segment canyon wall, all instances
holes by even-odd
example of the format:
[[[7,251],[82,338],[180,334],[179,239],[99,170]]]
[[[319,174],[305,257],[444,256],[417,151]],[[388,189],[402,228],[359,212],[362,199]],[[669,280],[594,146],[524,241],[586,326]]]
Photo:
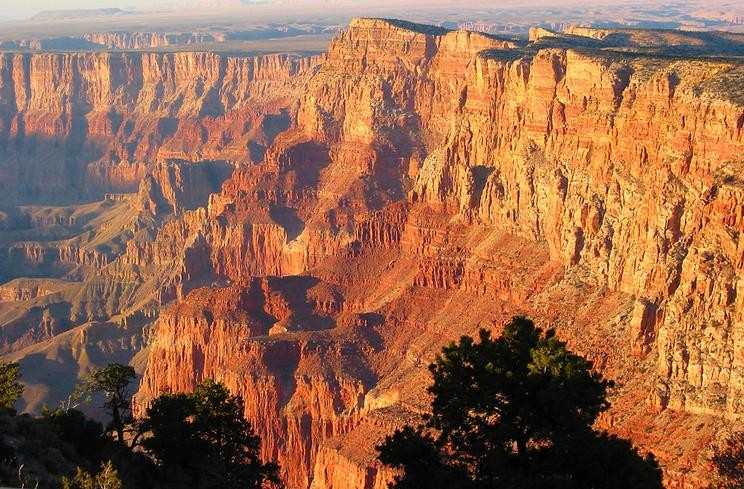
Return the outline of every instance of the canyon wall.
[[[140,373],[146,362],[145,345],[160,307],[189,290],[209,281],[193,263],[200,251],[198,235],[157,248],[150,244],[159,229],[176,231],[182,225],[174,217],[198,213],[235,168],[261,160],[274,138],[290,125],[299,90],[321,59],[291,55],[227,56],[210,53],[52,53],[22,54],[2,53],[0,57],[0,278],[0,353],[21,363],[27,387],[20,408],[33,410],[65,400],[81,374],[112,361],[135,364]],[[173,256],[190,258],[190,268],[179,267]],[[45,381],[52,375],[59,379],[51,386]]]
[[[176,32],[172,33],[160,32],[99,32],[86,34],[80,37],[92,44],[111,49],[127,50],[159,48],[163,47],[220,42],[224,42],[226,38],[224,33],[214,32]]]
[[[243,163],[259,160],[272,137],[288,123],[287,105],[295,90],[319,59],[284,55],[257,57],[226,56],[212,53],[117,53],[14,54],[0,54],[0,169],[3,203],[64,203],[101,198],[105,192],[132,192],[154,161],[173,158],[192,161],[215,160]]]
[[[417,422],[428,407],[428,365],[445,343],[485,327],[497,332],[514,314],[526,314],[557,333],[615,383],[611,408],[597,424],[659,455],[669,487],[700,487],[705,481],[705,447],[744,413],[744,331],[742,327],[743,201],[744,99],[736,83],[744,73],[739,64],[720,58],[661,57],[612,49],[613,33],[575,30],[571,35],[534,30],[530,43],[391,20],[357,19],[333,40],[325,57],[246,57],[201,53],[0,54],[0,278],[0,351],[36,372],[27,407],[40,406],[46,395],[42,374],[65,362],[68,382],[89,367],[115,357],[134,364],[144,373],[134,406],[139,414],[159,392],[190,390],[201,380],[214,377],[245,398],[245,413],[263,439],[262,456],[279,460],[288,488],[383,488],[394,474],[376,462],[375,444],[402,424]],[[695,36],[677,36],[679,42],[699,42]]]
[[[141,406],[163,389],[189,389],[201,378],[217,377],[246,398],[246,413],[267,440],[263,454],[279,458],[290,487],[382,487],[391,474],[375,464],[373,444],[381,435],[426,410],[427,365],[444,343],[485,326],[497,330],[514,313],[530,314],[543,326],[556,326],[560,335],[618,384],[611,408],[599,425],[625,435],[660,456],[669,485],[696,487],[704,482],[703,449],[729,421],[741,419],[744,363],[741,321],[742,219],[741,153],[744,148],[744,107],[736,87],[722,83],[742,75],[739,65],[722,60],[670,59],[564,46],[538,38],[527,46],[480,34],[385,20],[359,19],[332,42],[327,57],[303,89],[295,123],[275,139],[262,164],[236,171],[201,214],[183,218],[200,237],[198,261],[181,255],[181,263],[243,287],[257,276],[304,276],[334,288],[344,304],[329,311],[331,322],[319,331],[314,321],[298,320],[289,327],[268,313],[267,337],[240,330],[227,334],[216,316],[192,331],[192,314],[163,317],[158,323],[138,401]],[[660,436],[677,415],[688,431],[673,440]],[[162,234],[154,242],[172,242],[171,234]],[[306,296],[304,309],[317,303]]]

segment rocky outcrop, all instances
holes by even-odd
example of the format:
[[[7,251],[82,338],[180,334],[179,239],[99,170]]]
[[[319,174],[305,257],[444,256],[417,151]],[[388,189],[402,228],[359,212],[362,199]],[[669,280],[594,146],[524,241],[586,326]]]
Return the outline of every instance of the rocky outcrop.
[[[177,31],[115,31],[89,32],[65,36],[44,35],[36,33],[36,37],[19,37],[7,36],[0,40],[0,49],[40,52],[47,51],[72,51],[76,50],[96,52],[111,51],[160,51],[177,50],[209,51],[221,43],[234,42],[229,48],[239,49],[241,41],[266,40],[332,32],[338,31],[338,26],[320,24],[306,23],[286,25],[280,24],[248,25],[238,30],[219,28],[211,30]],[[203,9],[203,5],[198,6]]]
[[[315,455],[325,439],[347,432],[358,416],[364,393],[374,379],[365,371],[364,344],[350,342],[338,343],[330,337],[285,338],[286,331],[326,329],[334,325],[328,314],[339,313],[341,299],[324,285],[311,277],[255,279],[244,287],[195,290],[181,303],[165,311],[157,323],[150,361],[165,368],[159,374],[145,376],[137,401],[140,411],[153,395],[166,389],[189,390],[204,378],[218,378],[245,399],[245,415],[252,422],[262,439],[262,455],[281,461],[288,485],[305,488],[309,483]]]
[[[50,294],[63,287],[65,282],[60,281],[45,279],[36,280],[32,279],[18,279],[6,283],[0,286],[0,301],[10,302],[25,301]]]
[[[415,412],[425,407],[426,365],[444,342],[485,324],[497,328],[512,313],[522,312],[559,326],[559,333],[619,384],[614,407],[602,424],[617,432],[634,433],[633,420],[657,409],[718,417],[720,423],[742,417],[739,315],[743,307],[736,292],[743,258],[738,243],[742,197],[737,177],[744,140],[744,110],[735,92],[723,90],[714,81],[739,69],[727,62],[623,57],[608,52],[573,50],[583,30],[570,35],[537,33],[527,48],[491,36],[376,19],[358,19],[332,43],[326,59],[304,89],[295,124],[277,138],[260,166],[237,171],[211,200],[200,228],[209,272],[240,284],[254,276],[308,274],[335,286],[344,296],[342,312],[335,312],[335,344],[377,338],[381,345],[359,361],[370,365],[373,388],[362,382],[355,393],[377,398],[332,439],[321,435],[308,446],[281,445],[275,456],[290,463],[286,478],[295,487],[382,487],[391,474],[377,471],[370,443],[366,455],[348,453],[358,429],[391,405]],[[146,398],[163,389],[191,387],[160,373],[184,361],[166,341],[154,344],[141,394]],[[687,434],[691,443],[679,449],[686,457],[676,459],[659,450],[671,481],[695,467],[696,454],[716,430]],[[249,405],[267,396],[265,384],[240,385],[223,354],[198,354],[222,366],[209,371],[246,395]],[[262,357],[263,366],[296,378],[297,367],[264,355],[265,341],[240,333],[254,353],[240,361],[249,366]],[[327,338],[299,323],[284,340],[300,350],[308,338]],[[329,414],[338,415],[338,406],[321,415],[308,406],[303,413],[311,424]],[[326,378],[314,388],[335,393],[334,380]],[[171,338],[169,325],[160,323],[155,337]],[[295,440],[296,434],[287,430],[266,437]],[[270,409],[281,413],[293,404],[285,399]],[[631,434],[653,451],[657,441]],[[214,348],[224,340],[214,339],[202,348]],[[248,417],[259,422],[255,412],[247,408]],[[386,429],[406,418],[398,416]],[[647,430],[663,429],[651,422]]]
[[[177,214],[185,210],[192,210],[207,204],[210,195],[220,190],[220,185],[232,174],[233,167],[225,162],[203,161],[194,163],[176,160],[168,160],[157,162],[140,184],[137,197],[137,208],[154,214],[165,213],[173,213]]]
[[[441,343],[483,323],[469,312],[456,315],[448,307],[425,314],[410,304],[460,300],[477,310],[497,308],[501,314],[525,312],[560,325],[558,331],[608,375],[624,384],[604,425],[623,433],[639,410],[673,410],[736,419],[743,415],[738,401],[742,384],[737,318],[742,306],[736,293],[742,260],[737,237],[742,196],[736,178],[744,137],[740,123],[744,114],[734,92],[712,88],[716,79],[739,68],[723,62],[626,58],[600,51],[589,53],[561,46],[562,34],[536,35],[527,49],[490,36],[373,19],[360,19],[332,43],[326,59],[304,89],[296,124],[276,140],[261,168],[236,172],[209,206],[204,233],[213,273],[239,283],[255,275],[309,273],[338,286],[344,295],[344,314],[359,314],[357,321],[338,319],[344,339],[372,329],[383,338],[385,353],[370,357],[379,396],[395,405],[421,406],[426,377],[421,371]],[[333,467],[346,467],[347,480],[371,488],[387,479],[377,476],[372,459],[344,454],[356,425],[311,453],[313,487],[346,487]],[[158,360],[156,346],[143,392],[152,394],[159,371],[170,362]],[[695,457],[676,462],[660,452],[671,480]],[[459,325],[432,339],[436,325],[454,321]],[[294,484],[304,481],[293,462],[286,477]],[[309,452],[280,453],[282,460],[304,460]],[[705,442],[691,433],[690,455]],[[389,402],[385,401],[361,415],[363,421]],[[588,286],[596,291],[591,299],[580,295]],[[410,335],[426,332],[414,348]],[[567,38],[568,47],[576,44],[577,31]],[[265,396],[258,386],[246,396]],[[394,348],[403,341],[409,354]],[[613,333],[597,321],[613,325]]]
[[[58,243],[51,245],[34,242],[22,242],[11,246],[6,249],[0,249],[0,267],[4,276],[21,275],[29,275],[29,271],[37,269],[46,270],[67,270],[76,267],[87,267],[95,269],[101,269],[109,263],[111,256],[106,252],[94,249],[85,249],[71,243]]]
[[[295,487],[382,487],[392,475],[374,463],[373,441],[425,407],[426,366],[443,342],[484,325],[500,325],[511,313],[528,313],[558,327],[561,334],[619,384],[614,408],[602,424],[655,450],[657,442],[632,429],[643,415],[659,408],[737,418],[740,385],[734,332],[738,309],[735,291],[738,244],[726,226],[736,227],[740,198],[733,174],[742,144],[742,108],[725,93],[709,91],[710,80],[735,67],[717,63],[626,60],[554,47],[540,48],[540,38],[526,52],[509,42],[485,36],[372,19],[358,20],[332,44],[326,61],[306,87],[294,127],[276,139],[261,167],[238,171],[211,200],[200,229],[209,273],[241,283],[256,275],[311,273],[342,291],[344,307],[334,312],[335,345],[372,343],[364,359],[342,352],[346,371],[359,362],[371,371],[355,393],[366,396],[332,438],[305,432],[311,445],[276,444],[275,439],[296,440],[297,434],[288,428],[267,436],[269,453],[289,463],[285,477]],[[141,394],[145,400],[163,389],[191,387],[159,373],[194,356],[173,353],[168,339],[154,345]],[[672,483],[698,466],[696,455],[715,430],[685,433],[691,443],[678,447],[682,459],[658,449]],[[280,359],[253,354],[237,363],[221,355],[199,353],[196,357],[218,362],[209,375],[234,383],[234,365],[260,363],[295,379],[299,368]],[[327,338],[300,323],[284,333],[286,343],[300,349],[309,338]],[[352,409],[344,403],[320,414],[310,404],[301,411],[310,424]],[[272,393],[253,381],[250,388],[234,385],[254,405]],[[263,419],[247,406],[247,416],[253,420],[282,418],[293,403],[284,398]],[[399,410],[373,437],[368,424],[392,405]],[[336,380],[326,377],[314,388],[332,397]],[[241,333],[251,350],[264,348],[264,340]],[[662,422],[644,421],[644,433],[665,429]],[[169,338],[170,325],[160,323],[155,338]],[[716,281],[700,289],[701,271]],[[702,267],[699,252],[717,265]],[[685,483],[701,482],[688,474]]]
[[[199,44],[225,41],[225,33],[197,32],[170,33],[158,32],[100,32],[98,33],[89,33],[82,36],[82,38],[89,42],[106,48],[113,49],[127,50],[160,48],[169,46]]]

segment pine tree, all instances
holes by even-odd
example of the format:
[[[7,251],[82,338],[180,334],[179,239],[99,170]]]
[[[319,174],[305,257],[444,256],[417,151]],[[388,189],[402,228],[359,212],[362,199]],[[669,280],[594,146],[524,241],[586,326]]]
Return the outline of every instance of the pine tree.
[[[96,393],[102,393],[105,399],[103,407],[107,410],[111,418],[108,429],[116,434],[117,441],[123,445],[125,441],[125,434],[127,426],[131,423],[131,393],[129,389],[130,384],[136,377],[135,371],[131,366],[114,363],[90,373],[78,387],[75,397],[90,397]]]
[[[516,317],[505,328],[501,338],[493,339],[488,331],[482,330],[478,342],[467,336],[446,347],[431,366],[433,384],[429,390],[433,397],[431,414],[426,417],[426,422],[418,427],[408,426],[388,437],[379,448],[381,462],[403,471],[391,487],[397,489],[410,489],[425,487],[436,489],[483,488],[661,488],[660,470],[653,459],[641,457],[626,441],[593,430],[592,426],[598,415],[608,407],[607,391],[613,385],[591,369],[591,363],[568,350],[552,331],[542,332],[528,318]]]
[[[259,459],[260,439],[243,415],[243,403],[240,397],[231,395],[223,385],[212,381],[206,381],[197,387],[192,394],[163,394],[153,401],[140,427],[150,435],[142,441],[142,448],[158,461],[161,477],[166,487],[214,488],[218,487],[256,489],[271,483],[278,483],[278,466],[273,463],[264,463]]]

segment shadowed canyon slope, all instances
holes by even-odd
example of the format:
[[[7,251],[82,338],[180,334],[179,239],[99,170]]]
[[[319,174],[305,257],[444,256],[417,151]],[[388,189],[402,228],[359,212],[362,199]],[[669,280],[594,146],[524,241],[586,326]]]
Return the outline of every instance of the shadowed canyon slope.
[[[42,373],[64,368],[70,383],[79,370],[108,358],[125,358],[144,368],[137,408],[162,391],[190,389],[203,378],[217,378],[246,399],[246,414],[262,436],[264,455],[279,459],[289,488],[383,488],[390,475],[374,461],[374,444],[400,424],[415,419],[427,407],[428,364],[444,343],[482,327],[498,329],[515,313],[527,314],[565,339],[619,386],[600,425],[658,454],[670,486],[699,487],[704,479],[704,449],[718,432],[744,415],[744,340],[742,291],[744,195],[744,93],[741,61],[723,58],[744,45],[737,35],[715,40],[678,36],[677,46],[691,44],[718,56],[695,58],[672,52],[668,33],[653,35],[654,50],[639,33],[574,30],[567,34],[533,31],[530,44],[390,20],[357,19],[332,42],[324,58],[232,58],[209,54],[4,55],[2,77],[2,164],[7,202],[0,254],[2,342],[5,353]],[[34,380],[35,402],[51,397],[42,378]],[[47,185],[40,175],[65,176],[58,187]],[[102,202],[80,205],[78,201],[106,195]]]
[[[317,61],[313,58],[300,58],[290,55],[258,57],[234,57],[208,53],[75,53],[63,54],[46,53],[42,54],[1,54],[0,59],[0,89],[2,100],[0,135],[2,158],[2,198],[13,203],[58,203],[77,198],[101,198],[105,192],[133,192],[152,161],[162,159],[250,161],[261,158],[262,146],[258,141],[246,151],[246,144],[257,131],[273,133],[287,116],[283,110],[295,82]]]
[[[240,57],[206,53],[123,53],[5,54],[1,56],[0,135],[0,288],[1,352],[24,359],[28,408],[39,409],[44,402],[55,403],[67,394],[79,371],[117,359],[127,362],[144,347],[146,333],[160,306],[176,297],[181,272],[168,257],[147,262],[141,255],[158,231],[176,214],[203,206],[235,167],[259,161],[277,134],[289,127],[300,88],[320,59],[283,55]],[[172,243],[172,253],[187,253],[182,241]]]

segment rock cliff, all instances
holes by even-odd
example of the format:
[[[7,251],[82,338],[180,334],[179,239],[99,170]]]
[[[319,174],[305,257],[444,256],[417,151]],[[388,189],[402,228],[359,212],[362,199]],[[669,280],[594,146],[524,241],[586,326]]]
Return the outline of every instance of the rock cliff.
[[[373,421],[388,408],[386,431],[425,408],[426,365],[444,342],[483,327],[498,328],[513,313],[528,313],[551,326],[618,384],[613,406],[600,425],[634,438],[643,448],[659,451],[670,485],[701,485],[701,452],[717,428],[744,415],[740,278],[744,255],[738,238],[742,225],[741,153],[744,148],[744,105],[734,81],[742,69],[735,62],[633,55],[576,40],[582,33],[535,36],[529,45],[479,34],[377,19],[357,19],[331,43],[327,57],[303,89],[295,123],[276,138],[261,165],[237,171],[211,199],[198,227],[203,249],[198,267],[238,285],[258,276],[310,276],[338,291],[344,304],[329,311],[330,333],[302,320],[264,338],[247,331],[224,335],[222,327],[211,327],[207,342],[201,328],[179,329],[171,318],[159,320],[140,394],[142,404],[162,389],[188,389],[199,376],[216,376],[247,397],[246,415],[265,431],[266,455],[279,457],[291,487],[382,487],[390,474],[374,465],[370,446],[380,434]],[[656,412],[693,416],[705,427],[673,440],[648,435],[668,429],[670,420]],[[310,350],[323,374],[306,372]],[[287,356],[270,354],[280,344]],[[350,449],[364,438],[366,448]],[[183,381],[180,364],[191,373]]]
[[[107,192],[134,191],[154,160],[162,159],[215,160],[243,163],[260,160],[269,140],[287,124],[287,106],[294,92],[319,59],[275,54],[262,57],[237,57],[208,53],[123,53],[0,54],[0,172],[2,176],[2,204],[21,203],[66,203],[101,197]]]
[[[224,42],[226,37],[224,33],[198,32],[176,32],[172,33],[160,32],[98,32],[85,34],[81,38],[93,44],[111,49],[128,50],[158,48],[177,45],[186,45],[219,42]]]
[[[357,19],[332,42],[324,58],[234,58],[208,54],[4,55],[0,71],[5,171],[31,197],[40,171],[63,174],[60,161],[85,162],[78,175],[91,192],[111,192],[109,199],[88,211],[46,208],[7,214],[4,227],[43,228],[47,240],[24,239],[30,231],[17,230],[1,244],[0,268],[6,280],[45,272],[74,282],[77,307],[53,308],[60,284],[17,280],[0,288],[8,312],[2,347],[17,357],[38,352],[40,342],[80,334],[77,323],[109,320],[106,339],[146,344],[147,363],[135,404],[139,412],[161,391],[190,389],[203,378],[216,378],[245,398],[245,414],[263,438],[263,455],[278,459],[290,488],[383,488],[393,475],[375,461],[374,444],[403,423],[416,421],[427,407],[428,364],[445,343],[483,327],[498,331],[513,314],[527,314],[559,334],[616,384],[611,407],[598,424],[659,455],[669,487],[700,487],[705,483],[704,449],[719,431],[744,416],[744,338],[741,285],[744,250],[740,240],[744,216],[744,100],[740,85],[741,65],[724,57],[668,56],[669,50],[699,43],[696,35],[634,35],[634,41],[618,45],[621,32],[574,29],[567,33],[534,30],[529,43],[384,19]],[[60,142],[86,156],[61,161],[59,149],[36,144],[37,159],[22,158],[31,138]],[[60,200],[83,183],[66,181],[48,193]]]
[[[277,134],[289,126],[299,90],[320,59],[287,55],[257,57],[194,53],[165,54],[143,53],[115,53],[15,54],[1,54],[0,131],[0,280],[3,284],[0,302],[0,351],[21,361],[24,371],[32,372],[24,401],[28,410],[54,404],[66,397],[77,376],[89,369],[116,359],[143,367],[147,359],[142,348],[160,306],[208,280],[194,264],[201,248],[198,234],[159,248],[150,244],[158,229],[183,230],[180,222],[169,224],[175,216],[196,214],[234,169],[260,159]],[[43,379],[52,374],[62,376],[54,386],[45,386]],[[189,268],[180,267],[174,259],[183,255],[189,258]]]

